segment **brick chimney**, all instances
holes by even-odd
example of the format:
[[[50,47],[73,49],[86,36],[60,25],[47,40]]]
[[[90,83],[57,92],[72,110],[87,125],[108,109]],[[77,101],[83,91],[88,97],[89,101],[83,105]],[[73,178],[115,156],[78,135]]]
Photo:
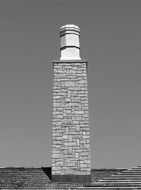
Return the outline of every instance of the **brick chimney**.
[[[80,34],[80,30],[78,26],[70,24],[60,27],[61,49],[61,55],[60,60],[53,61],[53,110],[52,133],[52,180],[59,182],[80,182],[84,183],[90,182],[91,178],[91,169],[90,146],[89,117],[88,116],[88,100],[87,77],[87,61],[80,58],[80,45],[79,40]]]

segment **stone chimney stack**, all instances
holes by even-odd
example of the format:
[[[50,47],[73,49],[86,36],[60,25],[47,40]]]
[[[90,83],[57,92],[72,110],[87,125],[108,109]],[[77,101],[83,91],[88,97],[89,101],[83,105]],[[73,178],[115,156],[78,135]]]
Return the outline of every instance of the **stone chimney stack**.
[[[73,60],[80,59],[80,44],[79,40],[80,36],[80,30],[78,26],[72,24],[70,25],[66,25],[61,27],[60,30],[61,46],[60,51],[61,49],[61,58],[59,59],[64,60]]]
[[[52,133],[52,180],[58,182],[79,182],[86,183],[90,182],[91,178],[91,169],[90,146],[89,117],[88,114],[88,99],[87,76],[87,61],[80,58],[80,45],[79,41],[80,31],[79,27],[71,24],[72,25],[66,25],[60,28],[61,44],[61,55],[60,60],[53,61],[53,110]]]

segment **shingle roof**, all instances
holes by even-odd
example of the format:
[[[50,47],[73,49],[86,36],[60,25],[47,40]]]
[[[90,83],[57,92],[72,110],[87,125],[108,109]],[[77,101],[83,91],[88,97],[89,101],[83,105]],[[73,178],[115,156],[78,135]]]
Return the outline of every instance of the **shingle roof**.
[[[109,169],[103,168],[101,169],[92,169],[91,175],[92,183],[96,182],[102,179],[107,178],[120,172],[128,170],[123,168],[119,169],[113,169],[115,168]]]
[[[121,171],[116,174],[110,175],[112,176],[104,177],[104,178],[97,181],[98,182],[93,182],[93,186],[96,187],[131,187],[129,188],[134,187],[141,188],[141,166],[138,166],[136,167],[122,171]]]
[[[42,167],[44,168],[19,168],[9,167],[7,168],[0,168],[0,189],[53,189],[64,189],[62,188],[66,189],[81,186],[83,186],[83,184],[61,183],[53,183],[51,180],[51,168],[47,167],[49,168]],[[109,176],[118,172],[120,171],[117,169],[93,169],[92,172],[91,176],[92,178],[92,183],[99,180],[100,179],[104,178],[105,176]]]
[[[12,168],[0,168],[0,189],[1,189],[5,188],[10,189],[8,188],[13,189],[32,188],[40,188],[38,189],[46,188],[46,187],[50,180],[49,177],[50,177],[47,173],[46,171],[49,171],[49,167],[48,169],[42,168],[16,168],[10,167]]]

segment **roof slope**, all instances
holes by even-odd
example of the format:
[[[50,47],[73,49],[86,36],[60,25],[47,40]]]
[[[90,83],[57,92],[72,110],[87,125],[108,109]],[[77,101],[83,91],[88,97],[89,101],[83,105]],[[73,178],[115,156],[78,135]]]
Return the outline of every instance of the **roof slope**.
[[[12,167],[6,168],[0,168],[0,189],[39,189],[74,189],[78,187],[90,186],[95,188],[94,189],[97,187],[103,187],[101,188],[108,187],[136,187],[141,188],[141,166],[139,166],[131,169],[92,169],[91,175],[92,179],[92,183],[90,184],[84,184],[64,183],[55,183],[51,181],[51,168],[16,168]]]
[[[8,190],[15,189],[36,189],[40,190],[41,189],[75,189],[75,188],[83,186],[83,184],[65,183],[55,183],[51,181],[51,168],[28,168],[19,168],[9,167],[7,168],[0,168],[0,189],[10,189]]]
[[[10,167],[8,168],[0,168],[0,189],[69,189],[77,187],[81,187],[85,185],[84,184],[64,183],[55,183],[51,181],[51,168],[18,168]],[[93,169],[91,173],[92,180],[92,184],[93,183],[98,180],[104,178],[105,176],[109,176],[118,172],[122,170],[116,169]]]
[[[38,189],[46,188],[48,183],[49,183],[50,179],[48,178],[51,176],[47,175],[47,172],[45,171],[49,171],[49,167],[48,170],[44,168],[15,168],[11,167],[13,168],[0,168],[0,189],[6,188],[9,189],[13,189],[34,188],[40,188]]]
[[[120,172],[127,170],[128,169],[122,169],[124,168],[120,169],[111,168],[111,169],[104,168],[100,169],[92,169],[91,174],[92,183],[99,181],[101,179],[102,179],[112,176],[110,175],[114,175]]]
[[[93,182],[93,186],[98,187],[136,187],[141,188],[141,166],[138,166],[136,167],[122,171],[108,177],[106,177],[97,181],[98,182]]]

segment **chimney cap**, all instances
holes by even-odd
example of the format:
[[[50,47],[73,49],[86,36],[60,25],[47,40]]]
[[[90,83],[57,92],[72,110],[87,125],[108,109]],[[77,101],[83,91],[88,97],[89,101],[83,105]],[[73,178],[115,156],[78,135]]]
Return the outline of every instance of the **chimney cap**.
[[[78,35],[80,35],[80,29],[77,25],[71,24],[67,24],[61,27],[60,28],[60,36],[62,36],[66,34],[66,33],[70,33],[71,34],[72,33]]]
[[[60,46],[61,53],[61,58],[59,59],[64,60],[73,60],[80,59],[78,60],[82,59],[80,57],[80,44],[79,40],[80,36],[80,28],[77,26],[72,24],[68,24],[63,26],[60,28],[61,48]]]
[[[61,25],[60,30],[64,28],[75,28],[79,30],[81,29],[76,25],[72,24],[67,24],[62,26]]]

